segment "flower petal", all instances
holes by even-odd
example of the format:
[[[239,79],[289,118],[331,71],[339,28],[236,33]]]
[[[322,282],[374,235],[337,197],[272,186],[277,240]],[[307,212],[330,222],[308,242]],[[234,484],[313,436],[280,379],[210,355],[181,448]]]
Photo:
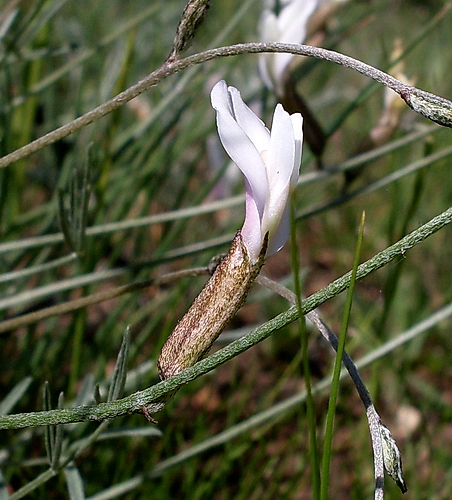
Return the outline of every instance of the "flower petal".
[[[296,183],[300,166],[302,147],[302,118],[300,114],[289,115],[283,108],[281,104],[277,105],[274,113],[271,134],[260,120],[243,101],[238,90],[232,87],[227,87],[223,80],[214,86],[211,94],[212,106],[216,109],[218,129],[221,141],[229,155],[241,170],[245,177],[246,195],[246,215],[242,231],[242,237],[252,260],[257,263],[261,250],[265,234],[269,232],[269,243],[267,255],[275,253],[284,245],[288,237],[290,225],[289,217],[290,209],[289,204],[292,188]]]
[[[303,42],[307,33],[307,25],[309,18],[317,7],[319,0],[292,0],[283,8],[278,17],[278,26],[280,34],[280,37],[278,41],[285,43],[292,43],[299,44]]]
[[[259,25],[259,39],[263,42],[274,42],[279,40],[279,33],[276,15],[271,11],[264,8]],[[274,62],[273,64],[274,57],[280,54],[270,53],[260,53],[258,56],[258,62],[259,70],[262,79],[267,88],[272,89],[276,88],[276,82],[273,81],[274,75],[273,68]]]
[[[274,15],[275,1],[271,2],[271,6],[265,8],[261,18],[260,29],[260,39],[264,42],[277,42],[299,44],[305,40],[307,32],[307,24],[310,17],[319,4],[319,0],[290,0],[285,2],[278,16]],[[259,60],[261,74],[265,84],[269,87],[277,90],[284,72],[287,67],[295,55],[288,53],[277,53],[275,54],[263,54]]]
[[[287,184],[290,180],[294,166],[295,154],[295,140],[292,120],[290,116],[284,109],[280,103],[275,108],[272,125],[270,144],[267,161],[267,173],[269,184],[271,187],[271,193],[278,197],[280,192],[286,188]]]
[[[288,206],[291,188],[296,182],[298,178],[301,154],[302,119],[300,114],[290,116],[279,103],[275,110],[272,126],[271,137],[271,144],[266,165],[269,185],[270,187],[262,222],[262,232],[270,231],[268,255],[275,253],[284,245],[288,238],[290,225]]]
[[[303,128],[303,119],[301,113],[295,113],[290,116],[292,123],[293,130],[294,134],[295,145],[294,166],[291,177],[291,185],[295,186],[298,180],[302,154]]]
[[[233,111],[235,118],[240,126],[251,140],[260,154],[263,150],[268,150],[270,142],[270,132],[265,125],[263,121],[259,119],[255,113],[246,105],[242,99],[239,91],[233,87],[228,87],[228,91],[232,101]]]
[[[259,151],[244,130],[237,122],[235,118],[233,101],[230,99],[231,95],[224,81],[221,81],[212,89],[211,96],[212,105],[217,112],[217,123],[220,139],[227,153],[242,172],[249,183],[252,194],[261,218],[263,213],[267,194],[267,180],[265,174],[265,166]],[[238,113],[247,124],[247,128],[257,128],[266,129],[261,121],[252,123],[248,118],[243,118],[246,112],[242,107]],[[237,96],[234,96],[235,108],[239,107]],[[254,133],[257,136],[259,132]]]
[[[273,232],[273,233],[268,245],[267,254],[268,256],[272,255],[276,253],[284,246],[288,239],[290,232],[290,200],[291,199],[287,198],[285,204],[284,210],[281,216],[279,223]],[[289,194],[290,197],[290,191]]]
[[[252,262],[257,262],[262,248],[263,236],[261,228],[261,218],[250,187],[248,182],[245,179],[246,193],[246,214],[244,223],[241,232],[244,243],[249,253]]]

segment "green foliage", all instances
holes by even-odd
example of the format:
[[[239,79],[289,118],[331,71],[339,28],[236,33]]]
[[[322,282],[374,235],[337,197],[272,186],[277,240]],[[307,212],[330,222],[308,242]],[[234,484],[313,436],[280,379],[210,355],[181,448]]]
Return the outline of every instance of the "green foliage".
[[[218,141],[208,91],[221,78],[241,89],[244,99],[263,111],[261,116],[268,124],[275,101],[259,80],[256,54],[217,59],[174,74],[127,104],[73,134],[0,170],[0,414],[35,412],[41,409],[91,407],[153,386],[158,380],[155,363],[161,346],[200,289],[206,278],[186,278],[161,286],[136,287],[114,297],[2,330],[9,320],[128,284],[208,263],[211,257],[225,250],[243,218],[242,180],[232,179]],[[0,431],[0,498],[65,498],[78,499],[142,498],[295,499],[312,495],[301,345],[297,326],[269,322],[271,338],[185,386],[157,417],[159,426],[153,426],[140,413],[109,420]],[[432,125],[406,107],[397,131],[384,144],[361,148],[382,114],[383,88],[360,75],[326,62],[306,58],[296,73],[300,91],[329,137],[323,159],[324,170],[316,170],[316,160],[305,143],[301,177],[295,198],[304,294],[310,295],[352,268],[361,212],[367,212],[361,260],[367,260],[450,206],[451,130]],[[0,7],[0,158],[87,112],[158,69],[170,53],[184,1],[111,1],[34,0],[27,2],[4,2]],[[452,265],[450,228],[445,228],[356,285],[346,347],[360,367],[378,410],[401,447],[410,499],[452,498],[450,454],[451,382],[449,333]],[[405,74],[420,88],[451,98],[452,17],[450,3],[403,1],[366,2],[349,0],[330,19],[321,44],[390,72],[394,42],[401,39]],[[331,498],[370,498],[373,490],[373,465],[364,412],[349,381],[340,386],[333,438],[329,492]],[[255,39],[260,0],[213,2],[187,53]],[[333,357],[314,332],[308,329],[316,427],[322,443]],[[257,287],[230,326],[231,337],[268,321],[288,308],[282,299]],[[289,248],[267,262],[263,273],[292,286]],[[324,319],[338,332],[345,307],[345,296],[336,294],[321,307]],[[386,499],[400,498],[400,492],[388,480]],[[296,318],[294,310],[284,316],[288,324]]]

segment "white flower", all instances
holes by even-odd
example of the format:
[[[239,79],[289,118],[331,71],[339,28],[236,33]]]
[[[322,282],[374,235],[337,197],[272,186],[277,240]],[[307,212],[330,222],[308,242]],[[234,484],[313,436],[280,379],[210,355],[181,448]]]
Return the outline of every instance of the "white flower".
[[[259,40],[266,43],[275,42],[300,44],[306,39],[307,23],[309,18],[317,7],[321,0],[280,0],[281,8],[278,14],[275,14],[275,0],[269,0],[266,3],[261,19],[259,29]],[[285,70],[294,56],[289,53],[265,53],[259,55],[259,69],[263,80],[266,86],[280,94],[281,79]]]
[[[240,169],[245,177],[246,193],[246,217],[241,232],[243,240],[252,261],[256,262],[262,249],[264,238],[268,231],[269,237],[267,256],[275,253],[284,245],[288,238],[290,225],[289,216],[289,196],[298,179],[302,148],[302,116],[298,113],[290,115],[283,109],[282,104],[277,105],[274,114],[271,132],[243,101],[239,91],[233,87],[228,87],[225,81],[220,81],[213,88],[211,94],[212,107],[217,111],[217,125],[220,139],[229,156]]]
[[[245,176],[246,192],[246,215],[244,225],[236,234],[230,250],[217,266],[209,280],[163,346],[157,363],[160,377],[164,380],[193,365],[205,356],[228,322],[242,306],[251,287],[258,275],[265,260],[265,255],[277,252],[286,242],[289,232],[289,198],[291,190],[297,181],[302,149],[302,119],[300,114],[289,115],[279,103],[275,110],[271,134],[262,122],[244,103],[237,89],[227,86],[223,80],[214,86],[211,95],[212,104],[217,112],[217,124],[221,141],[226,150]],[[166,402],[167,398],[148,407],[148,412],[160,410]],[[268,248],[264,243],[268,235]]]

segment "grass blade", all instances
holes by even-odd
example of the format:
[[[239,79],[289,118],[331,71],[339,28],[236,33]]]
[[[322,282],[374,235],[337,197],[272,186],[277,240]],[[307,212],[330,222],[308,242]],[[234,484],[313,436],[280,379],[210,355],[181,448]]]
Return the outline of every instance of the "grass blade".
[[[321,500],[328,500],[328,492],[330,472],[331,450],[334,426],[334,418],[339,389],[340,376],[345,346],[346,335],[348,327],[353,299],[353,294],[356,280],[364,229],[365,216],[363,212],[362,216],[358,238],[356,247],[350,284],[347,294],[346,302],[339,339],[338,349],[336,354],[327,416],[322,464]]]
[[[12,390],[7,394],[0,404],[0,415],[8,415],[17,403],[23,396],[29,387],[32,381],[32,377],[26,377],[14,386]]]
[[[302,305],[302,296],[300,280],[300,272],[298,256],[298,248],[296,230],[294,197],[292,193],[290,202],[291,218],[291,251],[292,271],[294,278],[294,284],[296,299],[296,305],[298,312],[298,324],[301,341],[302,361],[307,395],[306,400],[307,416],[309,436],[309,451],[311,463],[312,485],[312,497],[316,500],[320,498],[321,485],[320,482],[320,463],[319,459],[316,432],[315,408],[312,394],[308,347],[308,341],[304,313]]]
[[[64,468],[64,474],[66,481],[70,500],[85,500],[85,497],[83,481],[79,471],[75,464],[72,461],[69,465]]]

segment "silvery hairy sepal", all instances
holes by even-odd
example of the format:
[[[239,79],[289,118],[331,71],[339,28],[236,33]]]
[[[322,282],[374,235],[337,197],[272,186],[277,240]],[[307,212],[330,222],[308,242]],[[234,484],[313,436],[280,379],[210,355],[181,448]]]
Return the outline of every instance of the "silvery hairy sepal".
[[[246,196],[246,213],[244,225],[236,234],[229,252],[220,262],[211,277],[186,314],[179,322],[163,347],[158,360],[159,377],[166,379],[193,365],[206,355],[214,341],[242,305],[267,256],[277,252],[287,241],[289,233],[289,199],[298,177],[302,146],[302,119],[300,114],[289,115],[279,104],[275,110],[271,132],[243,101],[238,90],[233,87],[228,87],[224,81],[220,81],[211,92],[212,105],[217,113],[217,123],[220,139],[228,154],[245,176]]]

